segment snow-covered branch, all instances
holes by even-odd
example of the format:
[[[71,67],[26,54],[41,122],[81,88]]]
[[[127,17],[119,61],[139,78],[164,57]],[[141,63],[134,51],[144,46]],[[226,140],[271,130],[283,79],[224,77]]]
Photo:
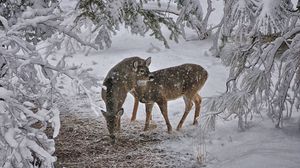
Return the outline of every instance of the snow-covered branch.
[[[283,125],[283,112],[287,113],[286,117],[291,117],[294,108],[295,109],[299,110],[300,97],[298,93],[300,86],[299,86],[300,48],[300,27],[298,26],[277,38],[273,42],[266,44],[262,44],[261,41],[256,41],[251,44],[242,46],[232,45],[234,46],[227,45],[226,54],[221,55],[221,58],[225,65],[230,67],[230,73],[227,84],[228,84],[227,92],[219,96],[208,99],[205,109],[209,112],[209,118],[217,115],[221,115],[227,118],[233,115],[238,117],[239,128],[243,130],[247,125],[249,114],[251,119],[254,114],[260,114],[266,110],[269,116],[276,121],[276,127],[279,127]],[[280,52],[283,48],[284,52]],[[210,122],[213,120],[207,120]]]
[[[0,165],[4,167],[35,167],[34,163],[37,159],[41,164],[41,167],[52,168],[56,159],[53,155],[55,148],[54,138],[59,135],[60,123],[60,112],[57,104],[63,99],[61,91],[61,76],[66,76],[77,84],[78,89],[83,90],[88,97],[92,108],[96,114],[102,108],[95,104],[90,91],[92,86],[98,86],[97,79],[89,73],[90,69],[84,69],[79,66],[69,66],[66,61],[67,55],[53,63],[48,60],[48,56],[37,50],[36,44],[58,33],[74,39],[80,44],[97,49],[95,45],[82,39],[71,29],[63,22],[64,18],[64,13],[58,13],[62,10],[57,10],[58,4],[35,0],[33,4],[28,4],[27,8],[13,11],[19,15],[4,15],[0,17],[4,30],[0,32],[0,45],[6,47],[0,47],[0,121],[1,128],[0,133]],[[53,135],[46,135],[44,132],[50,122],[53,130]],[[54,43],[50,43],[52,50],[58,45]],[[27,3],[23,1],[19,3]],[[16,5],[14,9],[18,9]],[[5,3],[12,3],[8,1]]]

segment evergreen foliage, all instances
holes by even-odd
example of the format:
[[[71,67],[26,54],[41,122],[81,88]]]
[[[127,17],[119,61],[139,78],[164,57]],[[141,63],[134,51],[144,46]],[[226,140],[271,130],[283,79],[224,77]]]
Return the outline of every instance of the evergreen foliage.
[[[130,28],[131,33],[136,34],[143,36],[150,30],[150,35],[163,42],[166,47],[169,48],[166,37],[161,32],[162,25],[166,26],[171,32],[169,38],[178,41],[179,30],[176,24],[171,17],[166,17],[165,13],[161,11],[149,10],[143,7],[144,2],[138,2],[134,0],[115,0],[111,1],[101,0],[85,0],[78,3],[77,8],[81,10],[81,13],[78,17],[79,20],[88,18],[97,26],[98,30],[98,34],[95,41],[100,48],[103,49],[105,44],[106,47],[110,47],[112,42],[110,38],[111,33],[116,34],[120,27],[124,24],[126,28]]]
[[[262,112],[266,112],[271,119],[275,122],[276,127],[283,126],[283,118],[290,118],[293,111],[300,109],[299,102],[300,102],[299,91],[299,68],[300,64],[299,49],[299,34],[300,26],[298,21],[299,17],[299,13],[292,13],[290,0],[285,1],[253,0],[250,1],[238,0],[226,1],[231,5],[225,5],[225,9],[230,15],[224,16],[222,24],[220,28],[223,32],[227,32],[226,37],[233,39],[240,37],[239,40],[224,41],[219,51],[221,59],[225,65],[230,67],[230,73],[226,84],[227,88],[226,92],[216,97],[211,98],[207,101],[206,110],[212,112],[208,120],[214,126],[214,120],[216,115],[220,115],[227,119],[233,116],[238,118],[238,127],[242,130],[247,128],[249,119],[253,118],[254,114],[262,115]],[[282,115],[285,111],[287,116]],[[239,30],[243,30],[242,35]]]
[[[82,90],[88,95],[94,108],[98,107],[92,103],[90,96],[89,88],[96,84],[96,79],[89,74],[90,69],[83,69],[78,66],[69,66],[66,62],[67,56],[63,56],[55,63],[51,63],[48,59],[48,55],[43,55],[40,51],[36,49],[36,44],[43,40],[50,38],[53,33],[60,33],[76,40],[83,45],[90,45],[81,39],[73,32],[69,30],[62,24],[64,15],[56,1],[47,1],[34,0],[30,1],[4,1],[1,5],[1,14],[0,19],[2,26],[0,32],[0,119],[0,163],[1,167],[54,167],[54,163],[57,159],[53,155],[55,148],[54,138],[59,134],[60,124],[58,102],[63,100],[61,80],[61,76],[67,76]],[[46,135],[45,131],[48,126],[50,123],[54,134],[50,135]],[[53,50],[57,47],[55,43],[50,43],[48,47]]]
[[[102,49],[110,47],[112,43],[111,36],[116,34],[121,27],[122,26],[130,30],[132,34],[137,34],[143,36],[147,33],[157,39],[163,42],[166,48],[169,48],[168,39],[173,40],[177,42],[180,35],[184,34],[184,27],[186,26],[191,28],[197,32],[200,39],[205,39],[207,36],[207,20],[212,10],[211,9],[205,20],[203,20],[203,14],[201,5],[199,0],[170,1],[166,4],[158,0],[152,0],[150,1],[146,0],[142,1],[132,0],[114,0],[110,1],[102,0],[83,0],[78,3],[77,7],[80,11],[77,21],[79,22],[87,19],[92,21],[95,26],[94,32],[97,32],[95,43]],[[165,27],[168,29],[170,33],[168,38],[160,31]]]

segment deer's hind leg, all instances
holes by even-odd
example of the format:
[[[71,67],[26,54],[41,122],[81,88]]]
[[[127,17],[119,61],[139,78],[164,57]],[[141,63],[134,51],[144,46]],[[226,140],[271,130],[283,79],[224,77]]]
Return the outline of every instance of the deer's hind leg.
[[[200,111],[202,99],[200,95],[197,93],[194,97],[193,102],[194,100],[195,108],[195,112],[193,125],[198,125],[198,119],[200,115]]]
[[[186,96],[182,97],[184,98],[185,106],[185,111],[177,127],[177,131],[179,131],[181,129],[184,122],[191,109],[193,105],[192,100]]]
[[[172,127],[169,120],[168,116],[167,101],[168,100],[163,100],[159,102],[157,102],[157,103],[159,107],[164,118],[167,125],[168,131],[168,133],[171,133],[172,131]]]

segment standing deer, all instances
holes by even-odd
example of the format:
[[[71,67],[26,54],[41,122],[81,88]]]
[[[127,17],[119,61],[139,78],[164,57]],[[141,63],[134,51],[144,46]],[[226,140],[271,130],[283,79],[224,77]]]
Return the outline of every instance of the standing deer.
[[[202,100],[198,92],[202,88],[208,77],[208,73],[204,68],[199,65],[193,64],[184,64],[182,65],[168,68],[156,71],[152,73],[153,77],[153,80],[145,82],[138,82],[138,87],[134,90],[136,91],[136,95],[140,102],[145,103],[146,110],[146,114],[145,131],[149,129],[149,123],[151,118],[151,114],[154,103],[157,103],[166,122],[169,134],[172,130],[172,127],[168,118],[167,102],[170,100],[176,99],[182,96],[184,100],[185,104],[185,110],[183,116],[180,121],[177,127],[179,131],[192,107],[194,101],[195,107],[195,113],[194,120],[193,124],[196,125],[200,112],[200,105]],[[135,116],[137,111],[133,111],[133,116]]]
[[[115,131],[120,131],[120,118],[124,111],[122,107],[126,98],[128,92],[133,91],[136,86],[138,80],[143,80],[141,81],[149,80],[150,74],[148,67],[151,63],[151,59],[150,57],[145,60],[141,58],[137,57],[131,57],[123,60],[112,68],[108,73],[103,83],[106,88],[102,90],[101,96],[104,101],[106,105],[106,111],[101,110],[106,121],[108,130],[112,139],[115,140]],[[138,100],[135,100],[135,103],[138,103]]]

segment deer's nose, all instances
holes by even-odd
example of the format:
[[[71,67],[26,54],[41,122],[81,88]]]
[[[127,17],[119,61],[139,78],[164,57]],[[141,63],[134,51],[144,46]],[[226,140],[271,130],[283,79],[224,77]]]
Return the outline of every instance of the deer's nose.
[[[152,74],[149,75],[149,80],[152,81],[154,80],[154,75]]]
[[[110,138],[113,140],[116,139],[115,135],[114,134],[110,134]]]

